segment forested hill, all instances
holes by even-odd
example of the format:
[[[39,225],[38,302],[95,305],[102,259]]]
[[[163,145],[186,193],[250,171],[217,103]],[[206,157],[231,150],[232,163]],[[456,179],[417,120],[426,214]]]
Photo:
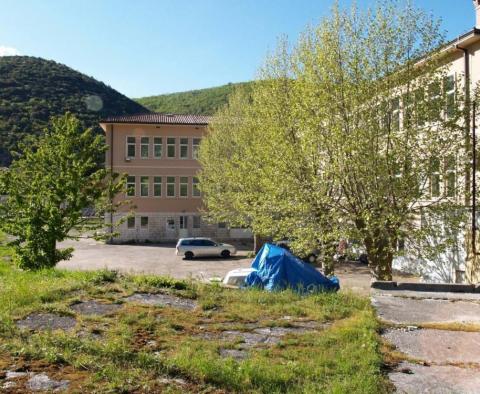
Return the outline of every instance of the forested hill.
[[[142,105],[155,112],[187,114],[211,115],[226,103],[229,95],[235,88],[240,86],[249,88],[250,83],[247,82],[243,83],[230,83],[226,85],[204,89],[152,96],[135,99]]]
[[[113,115],[142,113],[149,112],[146,108],[116,91],[105,84],[61,64],[40,58],[21,56],[0,57],[0,167],[9,165],[11,159],[10,150],[14,149],[18,141],[25,136],[31,134],[38,134],[47,124],[50,117],[54,115],[63,115],[67,110],[77,115],[87,127],[94,127],[100,132],[98,122],[101,117]]]

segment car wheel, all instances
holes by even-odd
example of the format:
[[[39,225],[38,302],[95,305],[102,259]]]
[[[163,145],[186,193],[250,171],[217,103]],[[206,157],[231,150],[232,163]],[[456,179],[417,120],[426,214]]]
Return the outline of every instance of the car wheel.
[[[313,254],[310,254],[307,258],[307,259],[310,264],[314,264],[316,262],[317,258],[317,256]]]
[[[185,254],[185,258],[186,260],[190,260],[193,259],[194,255],[192,252],[188,251]]]
[[[224,250],[221,252],[221,256],[224,258],[229,258],[230,256],[230,251],[228,250]]]

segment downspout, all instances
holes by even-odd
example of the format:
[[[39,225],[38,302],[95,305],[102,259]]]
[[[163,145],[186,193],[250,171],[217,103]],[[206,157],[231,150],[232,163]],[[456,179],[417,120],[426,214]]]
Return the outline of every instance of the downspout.
[[[464,52],[465,82],[465,119],[466,141],[466,152],[470,151],[471,157],[471,179],[469,169],[467,164],[466,179],[466,190],[468,190],[471,185],[471,241],[472,263],[470,277],[473,278],[473,274],[476,266],[476,261],[478,254],[476,248],[477,231],[476,218],[476,172],[477,168],[476,141],[476,105],[475,100],[471,104],[470,79],[470,61],[469,50],[456,44],[456,48]],[[466,206],[469,203],[467,195],[466,197]],[[470,124],[472,124],[472,130],[470,130]]]
[[[112,123],[111,127],[110,140],[110,175],[112,180],[113,178],[113,160],[114,144],[113,146],[114,140],[114,134],[113,132],[114,126]],[[111,233],[110,242],[114,241],[113,240],[113,212],[111,208],[110,213],[110,235]],[[110,202],[113,206],[113,197],[112,196]]]

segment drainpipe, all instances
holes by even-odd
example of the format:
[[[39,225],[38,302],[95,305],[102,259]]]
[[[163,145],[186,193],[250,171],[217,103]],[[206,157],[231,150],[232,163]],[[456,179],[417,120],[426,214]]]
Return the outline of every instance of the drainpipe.
[[[470,107],[471,103],[470,90],[470,54],[467,48],[456,45],[455,47],[464,52],[465,64],[465,121],[466,143],[466,149],[470,148],[470,131],[471,133],[472,176],[471,176],[472,212],[471,210],[472,220],[471,226],[472,230],[472,255],[475,262],[477,254],[478,256],[476,243],[477,235],[477,225],[476,221],[477,215],[477,201],[476,203],[477,185],[476,175],[477,171],[477,148],[476,125],[476,103],[474,99],[472,106],[473,118],[471,119]],[[466,188],[468,191],[470,176],[467,165],[466,184]],[[470,118],[472,121],[472,130],[470,130]]]
[[[477,256],[476,247],[476,166],[476,129],[476,100],[473,101],[472,110],[473,113],[472,118],[472,179],[472,250],[473,256]]]
[[[113,178],[113,160],[114,144],[113,146],[114,140],[114,126],[112,123],[111,127],[110,140],[110,174],[112,180]],[[113,240],[113,212],[111,209],[110,216],[110,235],[111,233],[110,242],[114,241]],[[113,197],[112,196],[110,202],[113,206]]]

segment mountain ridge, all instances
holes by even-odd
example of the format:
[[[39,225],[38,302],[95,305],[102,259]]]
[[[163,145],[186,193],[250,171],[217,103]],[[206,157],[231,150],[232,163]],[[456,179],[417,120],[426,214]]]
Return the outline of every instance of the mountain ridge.
[[[103,132],[97,123],[101,118],[113,115],[130,115],[150,112],[147,108],[125,96],[104,83],[71,68],[63,64],[37,57],[25,56],[2,56],[0,60],[0,167],[9,165],[12,159],[11,151],[17,149],[19,142],[29,135],[39,135],[48,124],[50,117],[61,115],[68,111],[76,115],[86,127],[92,127],[99,133]]]

